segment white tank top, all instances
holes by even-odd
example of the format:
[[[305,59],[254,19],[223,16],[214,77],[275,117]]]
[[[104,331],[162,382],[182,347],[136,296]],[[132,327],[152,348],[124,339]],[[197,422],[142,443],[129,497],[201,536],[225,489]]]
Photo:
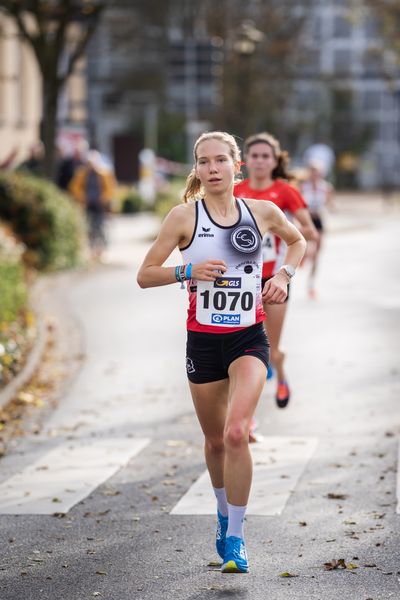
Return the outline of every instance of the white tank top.
[[[196,217],[195,226],[191,242],[181,250],[184,263],[198,264],[210,260],[224,260],[228,270],[214,282],[192,280],[188,282],[189,304],[187,326],[188,330],[215,333],[225,333],[245,328],[264,320],[265,316],[262,305],[261,288],[262,262],[262,237],[255,220],[250,210],[242,199],[236,199],[239,212],[239,220],[233,226],[223,226],[214,221],[208,211],[204,200],[196,201]]]
[[[305,181],[302,186],[302,194],[306,202],[308,207],[311,214],[318,214],[326,203],[328,194],[330,189],[330,184],[324,180],[320,180],[315,185],[310,181]]]

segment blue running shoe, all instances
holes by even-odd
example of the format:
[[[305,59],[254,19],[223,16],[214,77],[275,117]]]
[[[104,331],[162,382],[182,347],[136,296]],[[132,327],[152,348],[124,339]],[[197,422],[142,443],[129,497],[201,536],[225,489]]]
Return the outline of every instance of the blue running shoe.
[[[247,555],[245,545],[243,540],[235,536],[230,536],[226,538],[225,555],[223,564],[221,568],[222,573],[247,573],[249,569]]]
[[[228,526],[228,517],[224,517],[218,510],[217,513],[218,522],[217,520],[216,542],[216,548],[217,552],[222,559],[224,559],[225,555],[226,534]]]
[[[273,365],[269,365],[268,367],[266,379],[269,380],[273,378],[274,374],[274,370],[272,366]]]

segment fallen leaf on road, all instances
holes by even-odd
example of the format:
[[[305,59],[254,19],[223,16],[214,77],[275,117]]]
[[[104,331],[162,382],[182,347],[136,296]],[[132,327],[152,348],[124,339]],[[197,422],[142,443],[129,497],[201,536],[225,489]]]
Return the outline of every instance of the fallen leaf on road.
[[[118,490],[113,489],[115,488],[106,488],[102,493],[103,495],[108,496],[116,496],[121,494],[122,493]]]
[[[296,577],[300,576],[296,574],[292,574],[289,572],[284,572],[280,573],[279,577],[286,578],[290,578]]]
[[[343,500],[348,498],[348,496],[347,494],[335,493],[328,493],[326,496],[326,498],[331,499]]]
[[[344,559],[333,559],[329,562],[324,563],[325,570],[327,570],[346,569],[346,564]]]

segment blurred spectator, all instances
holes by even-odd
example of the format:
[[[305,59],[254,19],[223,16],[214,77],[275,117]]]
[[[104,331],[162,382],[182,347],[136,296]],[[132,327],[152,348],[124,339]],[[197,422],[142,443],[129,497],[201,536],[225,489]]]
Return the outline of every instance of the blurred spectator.
[[[14,148],[14,149],[10,151],[6,158],[1,161],[0,164],[0,169],[9,169],[14,161],[18,153],[18,148]]]
[[[33,144],[30,149],[30,154],[28,158],[19,165],[18,164],[17,170],[22,170],[27,171],[33,175],[38,176],[43,176],[43,171],[45,150],[42,142],[38,141]]]
[[[115,187],[115,180],[111,171],[105,168],[100,153],[94,150],[89,150],[85,163],[77,169],[69,185],[69,190],[76,199],[85,209],[87,215],[89,239],[93,258],[99,259],[106,245],[105,224],[107,212],[109,211]]]
[[[320,171],[323,177],[328,177],[331,173],[335,163],[335,154],[331,147],[324,143],[316,143],[311,146],[305,151],[304,156],[304,160],[307,166],[314,162],[318,162]]]
[[[60,147],[61,157],[58,164],[56,181],[59,187],[64,190],[68,190],[71,181],[77,169],[84,164],[85,158],[88,151],[88,144],[86,140],[82,139],[69,147],[65,145]]]

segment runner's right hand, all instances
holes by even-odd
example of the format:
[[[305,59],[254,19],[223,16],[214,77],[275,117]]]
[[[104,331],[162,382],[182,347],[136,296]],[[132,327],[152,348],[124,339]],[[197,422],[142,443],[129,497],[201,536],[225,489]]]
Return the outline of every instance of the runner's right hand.
[[[221,260],[210,260],[205,262],[197,264],[192,266],[192,279],[198,280],[209,281],[214,281],[224,273],[227,269],[226,263]]]

